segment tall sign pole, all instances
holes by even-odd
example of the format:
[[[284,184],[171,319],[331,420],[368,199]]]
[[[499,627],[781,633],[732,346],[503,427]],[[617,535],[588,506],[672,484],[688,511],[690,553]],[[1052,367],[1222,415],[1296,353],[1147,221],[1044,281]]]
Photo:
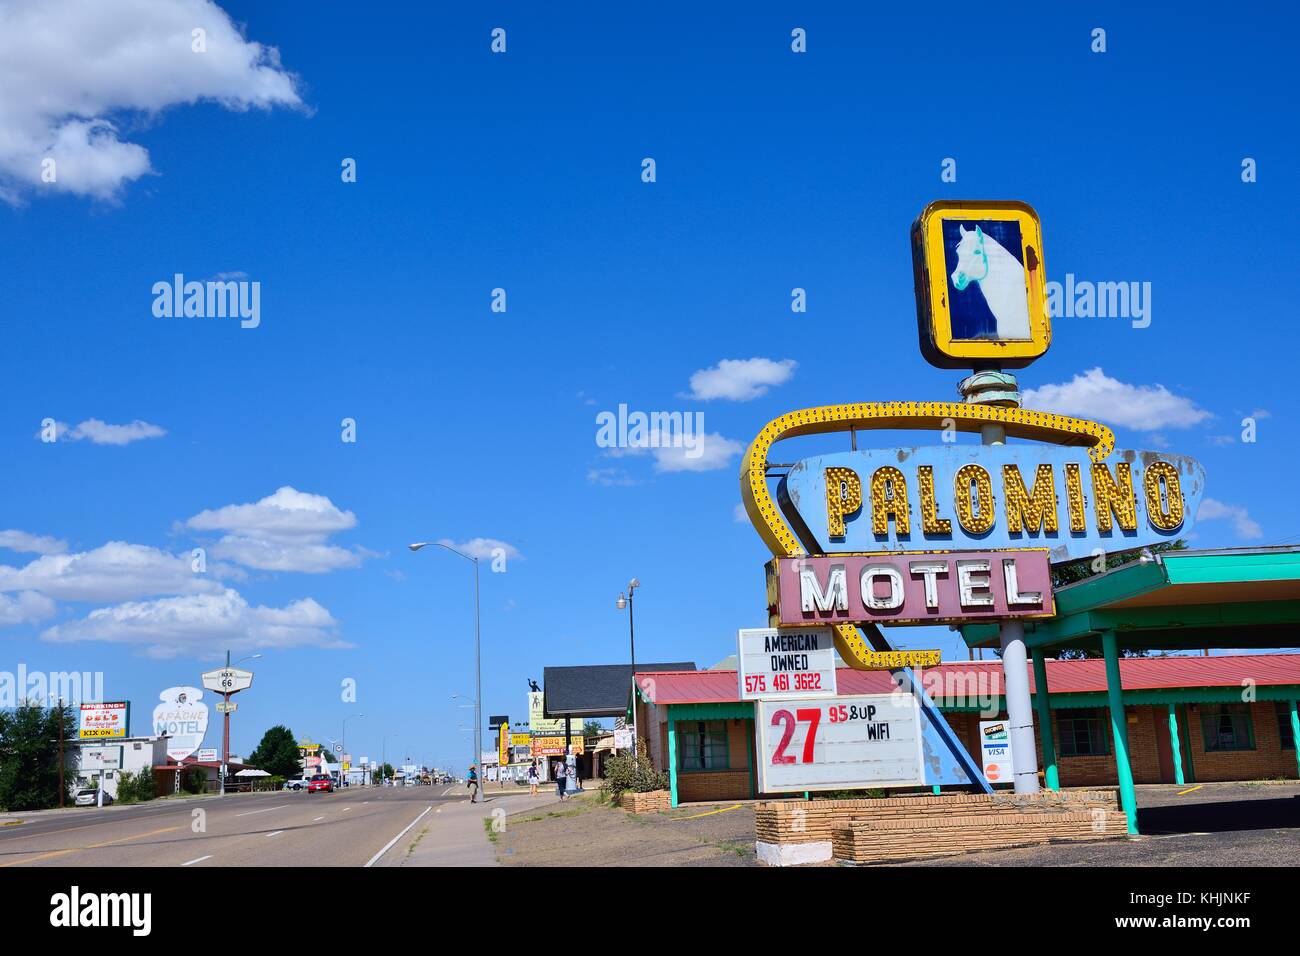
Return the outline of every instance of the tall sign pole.
[[[223,716],[223,739],[220,768],[220,794],[225,795],[225,783],[228,770],[229,758],[230,724],[231,714],[237,706],[231,700],[232,695],[251,686],[253,676],[252,672],[234,668],[230,662],[231,653],[228,649],[226,656],[226,666],[222,669],[206,672],[201,676],[204,688],[219,692],[222,696],[222,701],[216,706]]]
[[[230,698],[230,692],[228,688],[223,694],[223,740],[220,782],[220,794],[224,796],[225,792],[225,783],[229,758],[230,722],[230,712],[229,708]],[[226,671],[230,670],[231,664],[229,649],[226,656]]]

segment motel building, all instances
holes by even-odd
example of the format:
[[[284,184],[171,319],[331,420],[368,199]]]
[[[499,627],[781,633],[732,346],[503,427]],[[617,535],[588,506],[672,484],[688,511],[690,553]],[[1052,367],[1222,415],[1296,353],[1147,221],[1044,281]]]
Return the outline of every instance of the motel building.
[[[1300,630],[1300,547],[1244,551],[1170,552],[1126,565],[1056,590],[1057,615],[1025,626],[1040,778],[1045,789],[1116,786],[1132,832],[1136,832],[1135,784],[1186,784],[1300,777],[1296,740],[1299,735],[1300,654],[1266,652],[1287,645]],[[742,701],[735,669],[635,673],[628,709],[656,767],[670,774],[671,803],[765,798],[756,788],[754,702]],[[981,752],[980,721],[1006,717],[1001,660],[947,662],[915,673],[977,764]],[[888,694],[896,690],[891,671],[836,668],[839,695]],[[997,625],[977,624],[962,629],[970,647],[997,645]],[[1101,654],[1091,659],[1059,660],[1055,656],[1067,648]],[[1128,648],[1146,650],[1152,657],[1122,657]],[[1227,650],[1207,657],[1196,647]]]

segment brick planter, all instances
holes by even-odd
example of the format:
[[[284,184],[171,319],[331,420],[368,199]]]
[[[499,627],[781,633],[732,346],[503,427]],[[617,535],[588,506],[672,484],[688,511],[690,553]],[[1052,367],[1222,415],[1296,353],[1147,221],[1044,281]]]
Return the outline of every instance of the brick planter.
[[[619,806],[633,813],[662,812],[671,809],[671,796],[669,791],[660,790],[642,793],[625,792],[620,796]]]
[[[1073,790],[1022,795],[1012,793],[927,795],[855,800],[788,800],[763,802],[756,806],[756,848],[760,861],[773,865],[792,865],[830,861],[833,856],[846,862],[872,862],[1046,841],[1055,838],[1088,839],[1127,835],[1127,825],[1114,790]],[[835,852],[837,844],[844,855]]]

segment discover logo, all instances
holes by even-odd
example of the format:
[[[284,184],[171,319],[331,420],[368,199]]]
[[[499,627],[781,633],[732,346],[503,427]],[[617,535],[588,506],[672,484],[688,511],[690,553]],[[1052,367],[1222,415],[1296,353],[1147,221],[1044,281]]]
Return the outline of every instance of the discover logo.
[[[81,893],[78,886],[73,885],[68,893],[55,893],[50,900],[51,905],[50,926],[61,928],[96,927],[129,927],[137,937],[150,935],[151,929],[151,915],[152,901],[150,893]]]

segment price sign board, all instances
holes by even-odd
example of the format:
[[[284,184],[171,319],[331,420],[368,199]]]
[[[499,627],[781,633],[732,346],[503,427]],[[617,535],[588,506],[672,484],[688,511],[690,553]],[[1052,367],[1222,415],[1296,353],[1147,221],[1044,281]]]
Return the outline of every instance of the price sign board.
[[[880,694],[800,700],[761,700],[755,703],[759,760],[759,791],[773,793],[924,785],[922,732],[917,698],[906,694]]]
[[[82,748],[82,760],[84,769],[92,771],[115,770],[122,768],[122,746],[87,747]]]
[[[250,688],[253,678],[252,672],[235,668],[223,668],[203,673],[202,678],[203,687],[220,693],[233,693]]]
[[[738,677],[741,700],[830,697],[836,694],[835,652],[831,629],[827,627],[740,629],[739,634]]]

